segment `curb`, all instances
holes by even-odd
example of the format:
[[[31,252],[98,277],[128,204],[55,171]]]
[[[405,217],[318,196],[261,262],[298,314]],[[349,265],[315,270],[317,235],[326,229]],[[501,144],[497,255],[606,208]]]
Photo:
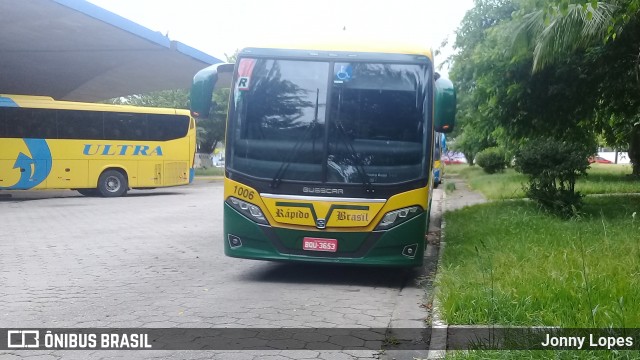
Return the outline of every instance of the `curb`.
[[[424,303],[425,297],[425,289],[414,280],[427,275],[427,268],[424,266],[419,268],[399,292],[398,297],[398,301],[393,310],[388,326],[388,334],[397,340],[408,341],[414,344],[419,344],[424,342],[423,337],[415,337],[416,333],[413,331],[404,332],[405,329],[421,329],[425,328],[425,323],[424,319],[427,314],[420,306]],[[400,350],[390,349],[385,351],[384,356],[380,359],[401,360],[409,360],[424,359],[425,354],[429,354],[424,350]],[[429,253],[434,253],[433,246],[429,245],[425,250],[425,256],[427,257]]]
[[[407,334],[403,333],[403,329],[420,329],[429,330],[425,325],[425,317],[430,314],[423,309],[427,294],[424,287],[419,279],[427,277],[430,271],[437,271],[436,269],[428,267],[426,263],[439,261],[441,249],[438,246],[427,243],[425,250],[425,265],[417,269],[410,279],[399,292],[398,297],[399,299],[394,308],[388,326],[389,334],[398,340],[409,341],[414,344],[427,344],[425,337],[413,338],[415,332],[410,330]],[[430,352],[425,346],[422,350],[403,350],[387,349],[380,358],[390,360],[409,360],[426,359]],[[440,206],[444,209],[444,191],[441,191],[443,195],[440,202]],[[433,333],[430,338],[433,339]],[[434,290],[430,289],[429,293]]]
[[[436,285],[441,271],[443,254],[446,246],[445,235],[446,221],[445,223],[444,214],[446,210],[446,192],[442,191],[442,209],[441,213],[442,215],[440,227],[441,231],[440,236],[440,240],[438,256],[438,263],[436,271],[436,275],[432,292],[433,294],[431,313],[432,322],[431,327],[432,329],[428,355],[427,359],[443,359],[446,357],[447,339],[447,332],[448,324],[443,320],[441,309],[441,305],[438,299],[439,288]]]

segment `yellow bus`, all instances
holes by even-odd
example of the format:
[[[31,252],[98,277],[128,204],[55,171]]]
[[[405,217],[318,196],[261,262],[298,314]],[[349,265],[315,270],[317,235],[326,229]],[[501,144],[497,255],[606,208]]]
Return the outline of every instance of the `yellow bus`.
[[[227,123],[224,204],[224,249],[227,256],[252,259],[412,267],[422,265],[433,184],[432,168],[435,131],[448,132],[454,130],[455,92],[450,81],[439,77],[434,71],[432,52],[423,46],[405,46],[397,42],[386,44],[377,40],[372,42],[331,43],[285,47],[247,48],[239,52],[237,64],[217,64],[196,73],[191,93],[191,108],[193,117],[206,116],[210,110],[212,91],[228,79],[231,88]]]
[[[124,196],[129,189],[143,189],[190,184],[193,178],[196,143],[195,121],[186,110],[153,108],[76,102],[56,101],[49,97],[0,94],[0,190],[57,189],[74,189],[85,195],[100,195],[106,197]]]

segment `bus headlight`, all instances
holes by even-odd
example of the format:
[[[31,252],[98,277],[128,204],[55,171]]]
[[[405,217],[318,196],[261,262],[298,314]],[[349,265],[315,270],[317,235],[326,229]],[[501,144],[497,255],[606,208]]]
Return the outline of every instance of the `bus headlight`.
[[[411,206],[386,213],[378,225],[374,230],[386,230],[397,225],[402,223],[412,218],[421,213],[422,210],[420,206]]]
[[[255,205],[242,200],[238,199],[234,197],[229,197],[225,202],[248,218],[258,223],[268,225],[268,221],[259,207]]]

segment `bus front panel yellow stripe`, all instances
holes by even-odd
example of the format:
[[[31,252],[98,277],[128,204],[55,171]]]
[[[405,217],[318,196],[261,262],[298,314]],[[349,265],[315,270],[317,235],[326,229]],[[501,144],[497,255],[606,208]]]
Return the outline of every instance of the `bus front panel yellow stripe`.
[[[268,194],[260,194],[254,189],[225,177],[225,200],[231,197],[235,197],[260,207],[271,226],[276,227],[317,231],[317,219],[325,219],[327,228],[322,231],[373,231],[386,212],[417,205],[423,209],[427,209],[429,193],[428,187],[425,187],[395,195],[388,199],[348,199],[334,198],[318,199],[318,197],[290,196],[280,196]]]

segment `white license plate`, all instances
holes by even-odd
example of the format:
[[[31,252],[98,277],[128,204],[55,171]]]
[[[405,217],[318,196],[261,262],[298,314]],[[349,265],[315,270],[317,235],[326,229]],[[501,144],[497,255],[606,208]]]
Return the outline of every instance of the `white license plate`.
[[[303,250],[312,251],[337,252],[338,243],[337,239],[329,239],[319,238],[303,237]]]

